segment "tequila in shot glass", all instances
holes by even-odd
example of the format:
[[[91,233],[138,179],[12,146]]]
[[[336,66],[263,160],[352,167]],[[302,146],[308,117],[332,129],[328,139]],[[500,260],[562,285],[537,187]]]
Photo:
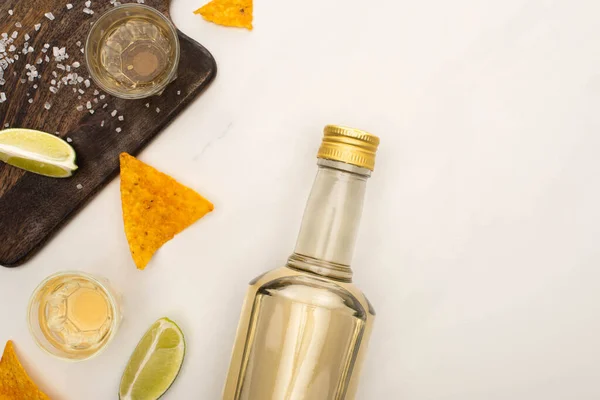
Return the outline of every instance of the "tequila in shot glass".
[[[128,99],[137,99],[160,94],[168,84],[176,78],[180,52],[177,30],[168,18],[153,8],[140,4],[130,3],[113,8],[104,14],[95,22],[90,31],[85,46],[85,54],[88,69],[93,80],[103,90],[117,97]]]
[[[30,300],[28,310],[28,319],[30,331],[40,348],[59,358],[76,361],[88,359],[100,353],[109,343],[115,335],[122,318],[118,295],[114,292],[107,281],[82,272],[61,272],[46,278],[35,290]]]

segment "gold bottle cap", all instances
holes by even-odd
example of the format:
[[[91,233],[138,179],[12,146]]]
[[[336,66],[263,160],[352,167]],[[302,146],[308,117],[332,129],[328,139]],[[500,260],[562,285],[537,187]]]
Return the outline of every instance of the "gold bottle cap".
[[[322,143],[317,156],[319,158],[343,162],[374,171],[376,153],[380,140],[378,137],[364,131],[357,129],[334,125],[327,125],[324,129],[324,135]]]

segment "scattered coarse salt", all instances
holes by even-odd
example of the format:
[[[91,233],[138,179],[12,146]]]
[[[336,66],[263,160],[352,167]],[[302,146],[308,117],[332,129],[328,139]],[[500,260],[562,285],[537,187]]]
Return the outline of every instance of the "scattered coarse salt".
[[[8,50],[10,52],[14,52],[16,50],[16,46],[12,45],[11,44]]]
[[[94,13],[94,11],[88,8],[84,8],[83,11],[85,13],[89,15],[93,15]]]
[[[82,105],[78,105],[76,108],[77,111],[83,111],[84,107]]]
[[[84,53],[84,51],[85,53],[84,48],[82,48],[80,49],[81,53]]]
[[[8,128],[10,126],[9,123],[5,123],[4,127]]]
[[[56,85],[56,80],[54,79],[52,79],[51,82],[52,85]]]
[[[8,14],[12,16],[13,15],[13,11],[14,10],[10,9],[8,10]]]
[[[64,71],[66,69],[64,65],[59,63],[58,65],[57,63],[57,68],[62,70]]]
[[[72,142],[72,139],[69,137],[67,137],[66,140],[69,144],[70,143]]]
[[[51,92],[55,94],[59,91],[58,90],[56,87],[52,86],[49,88],[50,92]]]
[[[82,96],[79,95],[78,98],[80,101],[82,98]]]
[[[149,105],[151,104],[147,103],[144,105],[148,108],[151,106]]]
[[[30,53],[34,52],[34,48],[31,46],[29,46],[27,50],[29,53]]]
[[[80,67],[80,63],[76,61],[74,62],[73,62],[72,66],[73,68],[77,68]]]
[[[119,127],[118,127],[114,130],[118,133],[119,133],[123,130]]]
[[[47,49],[51,46],[47,43],[45,43],[43,47]]]
[[[156,109],[156,113],[159,113],[160,112],[160,108],[157,107]]]
[[[100,100],[104,100],[106,96],[102,94],[101,96],[100,94],[100,98],[99,96]]]
[[[82,43],[81,41],[77,41],[76,44],[77,47],[79,47],[83,44]]]
[[[17,28],[22,28],[22,24],[20,22],[16,22],[15,25]]]
[[[56,71],[52,71],[52,74],[55,78],[58,77],[58,73],[57,75]]]
[[[87,89],[88,88],[90,87],[90,83],[89,79],[86,79],[84,82],[84,83]]]
[[[179,89],[177,92],[177,95],[181,95],[181,91]]]
[[[73,8],[73,5],[71,3],[67,3],[69,4],[66,4],[66,8],[69,10]]]
[[[89,112],[90,114],[94,114],[95,111],[92,109],[90,109]]]
[[[80,94],[84,94],[86,92],[82,89],[78,89],[78,91]]]
[[[7,98],[6,97],[6,96],[4,92],[0,92],[0,103],[1,103],[5,102]]]
[[[21,80],[20,78],[20,82],[23,83],[21,84],[26,83],[27,80],[23,78]]]
[[[28,35],[27,32],[24,36],[24,40],[27,41],[31,40],[30,39],[29,33]]]
[[[11,33],[11,38],[14,39],[16,39],[18,37],[18,33],[17,31],[13,31],[12,35]]]
[[[54,15],[50,12],[48,12],[44,14],[47,19],[51,20],[51,21],[55,19]]]
[[[39,31],[40,27],[41,29],[41,24],[39,23],[37,24],[35,24],[34,27],[35,31]]]
[[[92,107],[92,105],[90,101],[89,100],[86,104],[86,108],[89,109],[93,108]]]
[[[89,7],[87,8],[91,7],[91,1],[89,0],[85,2],[85,7]]]
[[[102,108],[104,109],[107,108],[108,104],[106,103],[105,103]]]
[[[44,107],[46,110],[50,110],[52,106],[50,103],[46,102],[44,105]]]
[[[95,99],[94,97],[93,102],[97,104],[98,103],[98,99],[96,97]]]
[[[46,55],[44,59],[46,62],[49,62],[50,60],[49,56]]]
[[[28,103],[31,104],[33,103],[33,99],[31,97],[29,100],[28,98]]]
[[[103,121],[102,119],[100,126],[103,127],[104,127],[105,123],[104,119]]]
[[[122,115],[118,117],[118,119],[119,121],[123,121],[124,119],[124,115],[123,117]]]
[[[36,64],[40,64],[44,61],[40,58],[39,58],[36,60]]]
[[[93,94],[94,96],[98,96],[99,95],[99,91],[98,90],[94,90]]]
[[[117,110],[113,110],[111,113],[112,118],[113,117],[116,116],[117,112]]]
[[[140,4],[144,4],[144,0],[138,0],[136,1]]]
[[[83,81],[83,79],[80,75],[78,78],[77,76],[77,81],[78,83],[82,83]]]
[[[37,89],[38,87],[37,83],[36,85],[35,83],[33,86],[34,89]]]
[[[83,189],[83,185],[82,184],[78,184],[77,183],[76,188],[79,190]]]

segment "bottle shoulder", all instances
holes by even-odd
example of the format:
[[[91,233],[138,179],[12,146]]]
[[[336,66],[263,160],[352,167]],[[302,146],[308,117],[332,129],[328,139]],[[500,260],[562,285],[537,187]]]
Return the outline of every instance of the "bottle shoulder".
[[[250,282],[251,289],[256,295],[260,294],[285,298],[291,301],[332,309],[343,310],[351,309],[361,319],[376,315],[373,307],[367,298],[353,283],[343,282],[288,268],[283,267],[268,272],[257,277]]]

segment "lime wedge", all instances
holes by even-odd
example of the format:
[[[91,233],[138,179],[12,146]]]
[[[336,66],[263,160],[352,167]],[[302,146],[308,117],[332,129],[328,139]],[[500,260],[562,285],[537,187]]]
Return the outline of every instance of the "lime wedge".
[[[58,137],[44,132],[27,129],[7,129],[0,131],[0,160],[19,168],[35,173],[51,177],[60,178],[70,177],[77,168],[75,161],[76,155],[74,150],[69,144]]]
[[[137,346],[129,360],[121,381],[119,395],[120,400],[155,400],[162,396],[169,388],[176,378],[182,365],[185,353],[185,342],[183,334],[179,327],[172,321],[167,318],[162,318],[155,322],[145,334]]]

